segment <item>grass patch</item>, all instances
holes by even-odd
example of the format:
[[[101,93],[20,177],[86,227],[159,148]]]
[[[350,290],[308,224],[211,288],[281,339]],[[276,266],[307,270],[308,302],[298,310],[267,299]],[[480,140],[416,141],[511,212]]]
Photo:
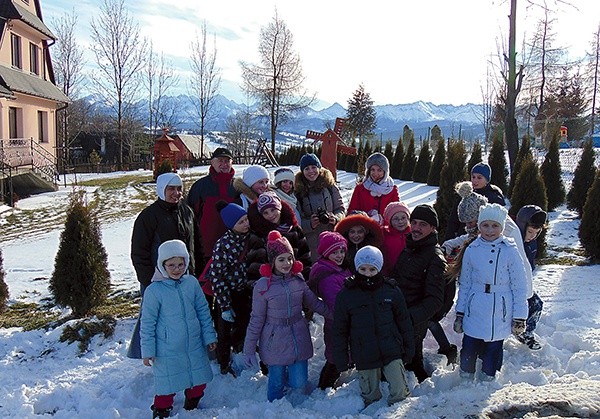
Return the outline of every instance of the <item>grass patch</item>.
[[[123,189],[128,186],[132,184],[150,182],[153,180],[151,175],[133,174],[130,175],[106,178],[100,178],[87,180],[78,182],[78,186],[92,187],[95,186],[100,188],[105,191],[110,190],[114,190]]]
[[[81,355],[86,352],[93,337],[97,335],[102,334],[105,339],[109,338],[113,335],[116,324],[116,319],[110,316],[105,317],[99,317],[88,319],[83,319],[71,325],[67,325],[64,329],[59,340],[62,342],[67,342],[70,344],[78,341],[78,348]]]

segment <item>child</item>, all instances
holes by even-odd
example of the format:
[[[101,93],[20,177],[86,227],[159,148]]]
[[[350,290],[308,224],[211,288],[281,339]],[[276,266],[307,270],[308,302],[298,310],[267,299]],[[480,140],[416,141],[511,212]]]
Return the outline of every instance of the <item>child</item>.
[[[261,266],[262,278],[254,285],[251,317],[244,344],[244,352],[246,365],[255,369],[258,365],[255,352],[258,343],[260,359],[269,367],[267,397],[270,402],[283,397],[286,382],[294,389],[306,390],[308,379],[308,361],[313,355],[313,347],[309,328],[302,311],[303,304],[326,317],[332,316],[324,302],[318,299],[308,287],[301,274],[302,264],[294,259],[293,250],[288,240],[277,231],[273,231],[268,234],[267,249],[269,263]]]
[[[387,205],[384,211],[383,215],[385,223],[382,229],[383,233],[383,245],[384,265],[382,271],[384,276],[390,275],[399,255],[404,249],[406,245],[406,237],[411,232],[410,225],[410,211],[406,204],[399,202],[392,202]]]
[[[275,186],[274,191],[279,197],[283,201],[288,203],[294,211],[298,223],[301,220],[298,205],[298,201],[294,191],[295,174],[292,170],[286,167],[280,167],[274,173],[274,184]]]
[[[247,213],[242,207],[236,204],[219,201],[217,207],[221,217],[228,230],[215,244],[212,259],[205,277],[212,283],[216,305],[215,310],[217,314],[216,324],[218,340],[217,345],[217,359],[220,365],[221,374],[227,374],[236,375],[230,365],[231,361],[231,346],[237,351],[241,350],[250,316],[252,287],[248,274],[250,261],[256,258],[250,254],[254,254],[260,250],[265,253],[264,242],[251,233]]]
[[[536,205],[525,205],[517,212],[516,223],[520,230],[526,255],[533,273],[535,267],[535,260],[537,252],[537,238],[545,225],[548,214]],[[534,291],[529,299],[528,297],[528,315],[526,325],[526,331],[516,339],[525,344],[532,350],[538,350],[542,347],[535,338],[533,331],[534,331],[540,318],[543,305],[543,301]]]
[[[517,336],[525,332],[525,320],[527,316],[527,284],[525,266],[513,240],[504,237],[502,233],[507,215],[507,210],[499,204],[487,204],[480,209],[478,220],[479,236],[465,248],[460,267],[459,288],[454,329],[458,333],[464,333],[460,358],[460,376],[467,379],[473,379],[478,356],[482,361],[482,370],[479,375],[480,381],[492,381],[495,377],[495,373],[501,369],[503,356],[503,340],[512,333]]]
[[[269,190],[270,175],[265,167],[258,165],[253,165],[247,167],[244,171],[241,178],[234,178],[233,185],[236,191],[237,197],[241,203],[242,208],[247,211],[250,203],[257,199],[260,194]]]
[[[348,242],[348,249],[346,255],[346,259],[349,266],[353,267],[354,258],[358,250],[364,246],[371,245],[380,248],[383,244],[383,235],[379,223],[362,211],[358,211],[345,217],[335,226],[334,230],[342,235]]]
[[[183,390],[185,395],[184,409],[189,410],[196,409],[207,383],[213,378],[207,351],[213,351],[216,346],[216,336],[207,302],[196,278],[186,273],[189,263],[189,253],[184,243],[179,240],[169,240],[160,245],[158,252],[157,270],[144,294],[141,321],[141,348],[144,366],[152,366],[154,374],[155,394],[152,410],[154,418],[169,417],[173,405],[174,393]]]
[[[358,251],[355,258],[356,275],[348,279],[336,299],[333,330],[334,358],[339,372],[347,369],[351,357],[360,376],[361,396],[367,406],[383,397],[378,385],[384,372],[390,388],[388,404],[391,405],[406,398],[410,393],[408,388],[404,364],[411,361],[415,351],[414,332],[410,315],[402,293],[393,281],[385,279],[381,273],[383,262],[383,256],[380,250],[372,246],[365,246]]]
[[[317,251],[320,257],[312,266],[308,282],[309,287],[320,297],[324,300],[332,313],[334,310],[336,296],[343,287],[344,281],[353,274],[347,267],[347,240],[339,233],[326,231],[321,233]],[[321,371],[318,386],[322,389],[333,387],[340,374],[336,368],[333,357],[332,328],[334,322],[326,317],[324,327],[325,357],[326,361]]]

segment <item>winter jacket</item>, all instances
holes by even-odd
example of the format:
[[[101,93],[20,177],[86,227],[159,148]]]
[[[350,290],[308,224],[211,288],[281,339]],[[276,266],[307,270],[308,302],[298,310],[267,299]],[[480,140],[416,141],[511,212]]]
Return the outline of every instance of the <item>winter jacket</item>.
[[[251,203],[255,201],[258,197],[258,194],[251,189],[251,187],[245,184],[242,178],[235,178],[233,181],[233,186],[236,192],[236,201],[238,201],[243,208],[247,211]]]
[[[350,270],[337,265],[333,261],[323,258],[319,258],[312,266],[308,282],[309,288],[315,292],[325,303],[333,314],[335,307],[335,302],[337,295],[343,287],[346,279],[353,274]],[[333,320],[326,318],[324,324],[325,357],[328,362],[334,363],[333,356],[333,343],[332,339],[333,325]]]
[[[405,250],[399,255],[392,272],[392,277],[397,281],[408,306],[415,330],[426,330],[428,320],[440,310],[444,299],[446,282],[444,276],[446,263],[440,247],[437,243],[437,232],[433,233],[417,241],[412,240],[412,235],[408,235]]]
[[[533,217],[542,213],[545,220],[546,214],[539,206],[530,205],[523,208],[517,213],[516,223],[521,234],[522,240],[525,238],[527,228],[531,223],[532,217]],[[532,272],[535,268],[535,259],[537,255],[537,249],[538,247],[537,238],[523,244],[526,257],[530,265]]]
[[[301,275],[289,274],[285,276],[273,275],[261,278],[257,281],[253,291],[252,310],[250,322],[246,334],[244,349],[244,354],[253,354],[258,343],[260,359],[267,365],[290,365],[299,361],[307,360],[313,356],[313,347],[308,322],[305,318],[302,311],[303,305],[328,318],[332,315],[324,302],[318,298],[308,287]]]
[[[216,301],[222,311],[230,310],[231,306],[231,291],[242,291],[253,286],[254,282],[260,277],[259,270],[262,263],[266,262],[267,258],[265,242],[253,233],[240,234],[228,229],[225,234],[216,242],[212,255],[212,260],[205,276],[207,280],[211,281]]]
[[[355,188],[352,194],[348,207],[347,212],[350,213],[357,210],[362,211],[370,215],[372,210],[376,210],[377,214],[382,215],[387,205],[392,202],[396,202],[400,201],[398,188],[395,184],[391,191],[387,194],[379,196],[373,196],[370,192],[361,181]]]
[[[391,275],[394,266],[399,256],[406,246],[406,241],[408,234],[410,234],[411,230],[409,225],[401,232],[391,226],[386,226],[382,228],[383,236],[382,252],[384,257],[384,263],[382,273],[385,277]]]
[[[354,266],[354,257],[359,249],[367,245],[375,246],[381,250],[383,243],[383,235],[381,227],[377,221],[370,217],[362,214],[353,214],[345,217],[335,226],[334,230],[346,238],[348,242],[348,250],[346,256],[347,265],[350,266],[353,272],[355,271]],[[357,244],[352,243],[349,238],[349,232],[351,228],[358,225],[364,227],[366,231],[365,239],[361,243]]]
[[[456,305],[456,312],[464,313],[463,324],[464,333],[469,336],[490,342],[504,339],[510,335],[513,319],[526,319],[528,314],[527,297],[527,288],[524,264],[512,239],[502,236],[491,242],[478,237],[465,250],[462,261],[458,298]]]
[[[303,275],[307,278],[312,263],[310,250],[305,235],[296,218],[293,209],[284,200],[282,203],[281,215],[279,224],[274,224],[267,220],[258,212],[256,200],[248,207],[248,216],[250,223],[251,231],[254,233],[266,243],[269,232],[273,230],[278,230],[290,243],[294,251],[294,257],[304,265]]]
[[[381,274],[370,279],[359,274],[348,279],[336,299],[333,330],[334,357],[337,368],[342,371],[347,369],[350,355],[358,370],[380,368],[397,359],[401,359],[406,363],[411,361],[415,352],[414,332],[409,312],[402,294],[393,281],[385,280]]]
[[[166,278],[154,279],[151,285],[147,288],[142,301],[141,330],[141,343],[142,357],[156,357],[153,365],[155,393],[159,395],[171,394],[212,380],[212,372],[206,346],[217,341],[208,304],[196,278],[190,275],[184,275],[179,281]]]
[[[158,255],[158,247],[164,242],[169,240],[178,239],[185,243],[190,255],[194,255],[194,217],[191,209],[182,201],[177,204],[170,203],[158,198],[155,202],[141,211],[134,223],[131,241],[131,257],[137,278],[144,290],[150,284],[156,267]],[[190,258],[189,272],[193,274],[195,269],[194,260]]]
[[[312,185],[309,185],[302,172],[297,173],[295,179],[295,193],[298,201],[301,217],[300,223],[306,237],[311,252],[311,256],[313,263],[318,257],[316,250],[318,246],[319,238],[320,233],[324,231],[332,231],[334,227],[332,224],[318,224],[314,230],[311,225],[311,215],[316,214],[319,207],[333,214],[337,224],[345,215],[345,210],[342,198],[332,173],[327,169],[321,167],[319,176]]]
[[[279,188],[273,188],[273,190],[279,197],[283,202],[287,202],[294,211],[294,213],[299,224],[301,219],[300,210],[299,212],[298,202],[297,198],[294,193],[288,194]]]
[[[228,202],[233,202],[236,195],[232,182],[235,172],[233,168],[229,173],[217,173],[211,165],[209,170],[209,174],[197,180],[192,186],[188,194],[187,202],[193,212],[195,219],[195,234],[196,238],[195,245],[196,275],[200,274],[204,268],[206,263],[211,256],[216,241],[224,234],[227,229],[220,216],[215,204],[221,200]]]

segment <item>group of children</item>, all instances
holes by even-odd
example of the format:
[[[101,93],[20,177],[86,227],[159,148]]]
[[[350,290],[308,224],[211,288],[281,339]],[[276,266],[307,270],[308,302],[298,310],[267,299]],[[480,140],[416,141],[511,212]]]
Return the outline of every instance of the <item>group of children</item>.
[[[402,292],[388,276],[410,233],[410,209],[400,201],[389,202],[382,213],[382,226],[370,216],[357,210],[337,224],[334,231],[324,231],[319,235],[318,256],[308,272],[298,258],[298,244],[292,245],[291,240],[303,241],[294,216],[281,218],[282,207],[292,207],[280,198],[281,192],[262,191],[247,207],[265,218],[271,228],[261,244],[252,233],[247,210],[236,203],[219,204],[220,215],[229,230],[217,243],[207,275],[213,285],[217,305],[216,334],[208,305],[196,278],[184,274],[190,259],[184,244],[175,240],[160,245],[157,272],[143,299],[142,320],[142,354],[145,364],[154,367],[156,395],[152,408],[156,417],[169,417],[175,391],[185,390],[184,409],[196,409],[207,382],[212,378],[207,351],[217,350],[222,373],[229,373],[231,349],[242,352],[246,367],[258,369],[259,359],[268,369],[267,399],[272,401],[283,397],[286,386],[301,392],[307,389],[309,359],[314,355],[306,309],[324,316],[325,363],[319,377],[319,388],[333,387],[341,373],[353,365],[358,372],[362,398],[367,405],[381,398],[380,382],[384,376],[389,385],[389,405],[409,396],[405,366],[413,358],[415,347],[413,326]],[[460,355],[460,376],[468,378],[474,377],[477,358],[483,359],[480,380],[491,380],[501,368],[503,340],[512,332],[530,346],[542,302],[531,290],[531,281],[516,243],[503,234],[508,218],[506,209],[499,204],[484,204],[477,208],[476,222],[467,225],[470,236],[446,248],[463,247],[451,272],[459,283],[454,331],[464,333]],[[518,224],[529,255],[536,255],[534,242],[546,219],[546,214],[536,207],[527,211]],[[247,254],[253,247],[264,252],[257,279],[249,279]],[[280,168],[278,189],[284,190],[292,177]]]

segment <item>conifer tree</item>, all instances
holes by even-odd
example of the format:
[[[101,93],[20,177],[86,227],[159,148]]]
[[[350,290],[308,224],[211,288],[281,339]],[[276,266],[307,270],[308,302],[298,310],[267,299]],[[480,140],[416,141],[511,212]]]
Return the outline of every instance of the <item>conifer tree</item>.
[[[445,145],[445,141],[443,138],[439,138],[437,143],[437,147],[429,172],[427,182],[428,186],[440,186],[440,176],[444,163],[446,156]]]
[[[402,168],[402,164],[404,157],[404,150],[402,138],[399,138],[398,142],[397,142],[393,158],[391,162],[390,169],[390,175],[392,178],[399,179],[401,172]]]
[[[509,173],[504,150],[504,145],[501,130],[495,130],[493,134],[492,144],[488,158],[488,163],[490,166],[492,172],[490,183],[498,187],[506,194],[508,189],[507,178]]]
[[[435,154],[437,151],[437,147],[441,139],[445,144],[445,141],[440,128],[437,124],[432,127],[431,132],[431,136],[429,140],[432,151]],[[441,170],[441,165],[440,168]]]
[[[360,174],[359,171],[360,162],[362,162],[364,168],[364,149],[363,145],[361,141],[357,142],[359,143],[357,150],[356,158],[354,159],[352,167],[350,171],[351,172],[355,173]]]
[[[402,165],[402,169],[400,175],[400,179],[409,181],[412,180],[412,176],[414,169],[416,165],[417,159],[415,155],[415,151],[414,136],[410,136],[410,141],[403,160]]]
[[[355,166],[357,158],[357,154],[353,154],[355,155],[347,155],[345,163],[344,170],[348,172],[352,172]],[[350,141],[351,146],[356,148],[356,143],[353,139],[352,141]]]
[[[391,140],[389,139],[388,139],[385,144],[384,150],[383,153],[391,164],[392,160],[393,162],[394,152],[393,145]]]
[[[528,135],[524,135],[522,142],[517,154],[511,175],[509,184],[508,189],[508,196],[511,197],[515,182],[518,177],[522,162],[527,158],[532,158],[532,155],[530,147],[530,139]]]
[[[429,172],[431,165],[431,154],[428,141],[424,141],[420,151],[418,159],[414,169],[412,177],[413,181],[422,183],[426,183],[428,178]]]
[[[7,308],[7,302],[9,295],[9,290],[4,278],[5,274],[3,267],[3,256],[0,248],[0,313],[4,312]]]
[[[376,120],[377,118],[375,109],[369,93],[365,92],[365,87],[361,84],[348,101],[345,128],[346,132],[353,138],[358,138],[361,142],[373,134],[377,124]]]
[[[467,179],[466,164],[466,151],[463,141],[454,141],[449,144],[445,161],[440,174],[440,185],[438,189],[435,202],[434,207],[438,215],[439,223],[438,231],[440,240],[443,239],[445,230],[450,212],[454,207],[454,203],[456,199],[456,194],[454,188],[456,183],[463,181]]]
[[[564,202],[566,193],[561,174],[561,167],[559,151],[559,132],[557,129],[553,134],[548,151],[542,164],[540,169],[542,178],[544,181],[545,188],[548,201],[548,211],[552,211]]]
[[[592,140],[587,140],[584,145],[578,164],[575,170],[571,187],[567,195],[567,205],[569,209],[577,211],[579,218],[582,216],[588,191],[593,183],[594,177],[596,171],[595,166],[595,158]]]
[[[587,254],[595,260],[600,260],[600,171],[597,170],[594,180],[588,192],[579,229],[579,238]]]
[[[524,160],[521,161],[521,168],[515,182],[511,199],[511,206],[508,213],[514,218],[520,208],[525,205],[532,204],[537,205],[546,211],[548,204],[544,182],[542,178],[537,164],[531,155],[526,155]]]
[[[474,142],[473,146],[469,160],[467,166],[467,173],[470,173],[472,168],[478,163],[483,161],[482,156],[482,151],[481,146],[479,142]]]
[[[107,267],[107,255],[101,240],[100,226],[92,209],[85,201],[84,193],[76,190],[71,196],[66,215],[65,228],[61,234],[59,247],[55,260],[54,271],[50,280],[49,288],[57,305],[71,308],[75,317],[82,317],[88,315],[91,311],[105,300],[110,290],[110,274]]]

